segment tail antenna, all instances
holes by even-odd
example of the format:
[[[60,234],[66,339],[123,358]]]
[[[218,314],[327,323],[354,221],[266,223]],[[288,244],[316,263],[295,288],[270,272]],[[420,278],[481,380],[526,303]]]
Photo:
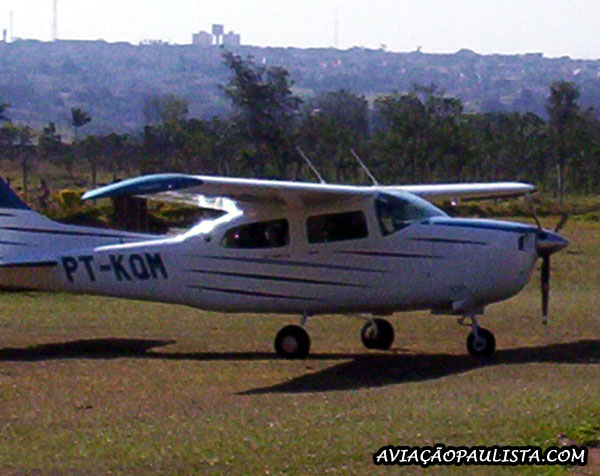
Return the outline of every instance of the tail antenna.
[[[321,184],[325,184],[327,183],[319,172],[318,170],[311,161],[304,153],[302,149],[298,146],[297,145],[296,149],[300,155],[305,161],[309,167],[314,173],[317,177]]]
[[[353,156],[357,161],[361,167],[365,172],[368,176],[372,182],[374,186],[379,186],[379,182],[377,180],[355,151],[353,150],[355,149],[350,149],[350,151]]]

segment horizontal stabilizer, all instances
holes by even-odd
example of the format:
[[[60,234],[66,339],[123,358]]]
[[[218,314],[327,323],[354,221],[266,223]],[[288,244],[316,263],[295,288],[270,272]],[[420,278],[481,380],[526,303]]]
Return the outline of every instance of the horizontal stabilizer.
[[[0,208],[18,209],[25,210],[29,210],[29,208],[16,194],[1,177],[0,180]]]

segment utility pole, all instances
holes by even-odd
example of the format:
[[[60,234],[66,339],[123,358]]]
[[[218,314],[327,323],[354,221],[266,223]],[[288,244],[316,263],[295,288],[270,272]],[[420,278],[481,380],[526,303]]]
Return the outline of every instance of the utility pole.
[[[337,0],[336,1],[335,5],[335,9],[334,16],[335,14],[334,23],[334,46],[335,48],[339,48],[339,13],[338,4]]]
[[[52,34],[52,41],[56,41],[57,37],[57,0],[53,0],[53,13]]]

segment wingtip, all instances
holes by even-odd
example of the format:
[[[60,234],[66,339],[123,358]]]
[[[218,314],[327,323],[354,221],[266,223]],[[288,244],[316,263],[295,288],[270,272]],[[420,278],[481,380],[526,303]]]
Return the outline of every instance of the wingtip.
[[[83,200],[97,199],[104,198],[127,195],[150,195],[158,193],[178,190],[203,184],[203,180],[199,177],[190,175],[172,173],[174,174],[156,174],[137,177],[114,183],[88,191],[82,197]]]

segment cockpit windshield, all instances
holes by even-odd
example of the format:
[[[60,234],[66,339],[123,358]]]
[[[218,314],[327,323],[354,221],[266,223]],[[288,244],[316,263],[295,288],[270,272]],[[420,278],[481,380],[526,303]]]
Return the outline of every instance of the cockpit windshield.
[[[399,192],[393,193],[380,193],[375,200],[375,207],[378,220],[381,231],[384,236],[391,234],[404,228],[414,222],[437,216],[447,216],[444,212],[428,202],[412,194]]]

